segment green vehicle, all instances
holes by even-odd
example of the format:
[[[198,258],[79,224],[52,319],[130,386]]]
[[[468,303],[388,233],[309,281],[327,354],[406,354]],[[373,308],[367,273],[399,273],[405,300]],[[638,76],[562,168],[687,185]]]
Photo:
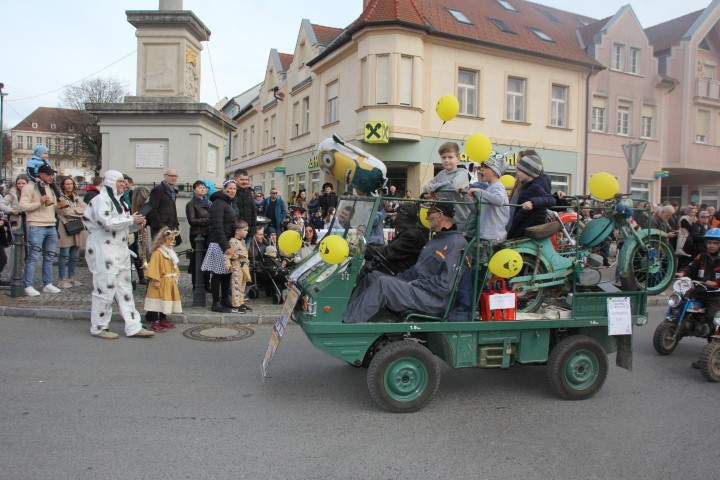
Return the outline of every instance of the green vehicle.
[[[298,299],[291,316],[315,346],[354,366],[368,368],[367,383],[371,397],[382,409],[399,413],[416,411],[428,404],[437,392],[440,382],[439,358],[454,368],[486,368],[505,369],[520,364],[544,365],[551,389],[564,399],[576,400],[591,397],[601,388],[608,374],[608,354],[616,352],[616,365],[630,370],[632,363],[632,337],[630,323],[641,326],[647,322],[647,291],[583,291],[574,287],[565,309],[529,314],[518,313],[513,321],[485,321],[480,319],[481,294],[492,274],[488,270],[488,259],[492,257],[492,246],[477,237],[469,242],[461,263],[456,270],[453,291],[442,316],[431,316],[419,311],[392,312],[383,310],[367,323],[344,324],[342,319],[363,266],[371,228],[361,228],[359,236],[355,227],[372,225],[376,214],[383,205],[385,197],[341,197],[337,212],[348,206],[354,207],[352,217],[344,230],[333,232],[343,235],[350,245],[350,255],[339,264],[327,264],[317,250],[296,267],[291,276],[292,287]],[[468,271],[472,279],[472,310],[467,321],[449,321],[463,274]],[[609,335],[609,323],[617,318],[625,322],[628,335]]]

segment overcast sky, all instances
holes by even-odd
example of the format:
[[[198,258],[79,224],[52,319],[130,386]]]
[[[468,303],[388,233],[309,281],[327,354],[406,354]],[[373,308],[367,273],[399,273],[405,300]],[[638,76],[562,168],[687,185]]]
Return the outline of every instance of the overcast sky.
[[[0,31],[0,82],[5,83],[5,106],[3,114],[6,127],[11,128],[39,106],[59,107],[59,96],[64,86],[88,77],[115,77],[126,83],[130,93],[135,95],[136,55],[135,29],[126,20],[125,10],[157,10],[159,0],[8,0],[4,3],[2,27]],[[212,33],[202,55],[201,100],[213,105],[223,97],[233,97],[263,80],[270,48],[292,55],[302,19],[307,18],[315,24],[344,28],[360,15],[363,0],[271,0],[184,0],[184,9],[193,11]],[[545,0],[536,2],[599,19],[612,15],[629,2],[643,26],[648,27],[706,7],[711,0],[670,1],[666,0],[609,0],[600,1]]]

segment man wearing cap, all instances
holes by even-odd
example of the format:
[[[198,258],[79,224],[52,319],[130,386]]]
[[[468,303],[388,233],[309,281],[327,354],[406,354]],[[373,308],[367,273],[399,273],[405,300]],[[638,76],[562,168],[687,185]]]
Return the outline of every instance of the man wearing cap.
[[[32,287],[36,266],[41,254],[43,258],[42,271],[43,293],[59,293],[61,290],[52,284],[52,263],[58,239],[58,234],[56,228],[56,205],[60,206],[67,203],[62,199],[58,202],[55,192],[51,189],[47,189],[43,194],[40,189],[42,184],[49,185],[53,182],[55,171],[48,164],[42,164],[37,171],[38,180],[29,183],[22,191],[18,210],[26,213],[26,223],[28,227],[28,241],[29,249],[26,259],[24,275],[25,295],[30,296],[37,296],[41,293]]]
[[[462,232],[458,231],[453,219],[455,209],[453,204],[436,202],[427,205],[428,209],[427,217],[431,229],[435,234],[422,251],[415,265],[397,276],[391,276],[375,271],[364,277],[358,285],[348,305],[343,322],[348,323],[359,323],[366,322],[384,307],[396,312],[411,310],[431,315],[440,315],[444,312],[447,300],[453,288],[453,282],[461,261],[462,253],[467,244]]]
[[[504,186],[500,180],[506,169],[506,163],[503,155],[493,151],[488,159],[480,165],[481,180],[489,185],[484,188],[472,184],[467,194],[471,199],[476,200],[475,194],[480,197],[481,208],[480,219],[480,229],[479,236],[484,239],[491,240],[494,244],[504,241],[507,233],[505,228],[508,222],[510,210],[507,193]],[[469,221],[467,228],[469,238],[475,232],[475,225],[473,221]]]
[[[525,229],[532,226],[544,224],[546,220],[546,209],[555,205],[555,199],[551,193],[551,182],[549,177],[543,173],[543,166],[541,158],[533,150],[520,152],[521,157],[517,164],[516,181],[510,196],[510,204],[520,205],[511,212],[507,238],[512,239],[524,236]]]

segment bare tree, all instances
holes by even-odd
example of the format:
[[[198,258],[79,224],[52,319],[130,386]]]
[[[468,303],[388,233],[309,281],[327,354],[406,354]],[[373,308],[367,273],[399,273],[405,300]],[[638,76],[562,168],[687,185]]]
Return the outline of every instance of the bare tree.
[[[67,87],[61,96],[61,103],[63,107],[77,111],[79,114],[68,120],[75,123],[75,138],[79,145],[90,157],[93,170],[97,172],[101,170],[101,138],[97,117],[85,111],[85,103],[120,103],[129,92],[126,84],[115,78],[98,78],[86,80],[78,84]]]

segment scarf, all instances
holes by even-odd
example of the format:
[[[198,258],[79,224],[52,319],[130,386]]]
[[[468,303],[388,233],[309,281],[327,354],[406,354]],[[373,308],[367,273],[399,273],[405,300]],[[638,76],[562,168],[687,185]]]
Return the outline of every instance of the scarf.
[[[177,267],[179,260],[177,255],[175,251],[172,249],[164,245],[162,245],[158,247],[158,249],[165,258],[172,260],[174,267]]]
[[[167,183],[164,179],[161,183],[164,187],[165,190],[171,198],[174,203],[176,201],[177,193],[174,188]]]
[[[120,214],[127,213],[128,211],[124,203],[119,202],[114,193],[112,188],[106,185],[105,188],[108,194],[116,209]]]
[[[192,197],[192,201],[193,201],[207,208],[210,208],[211,204],[211,203],[207,197],[208,196],[202,196],[202,197],[194,193],[193,193]]]

